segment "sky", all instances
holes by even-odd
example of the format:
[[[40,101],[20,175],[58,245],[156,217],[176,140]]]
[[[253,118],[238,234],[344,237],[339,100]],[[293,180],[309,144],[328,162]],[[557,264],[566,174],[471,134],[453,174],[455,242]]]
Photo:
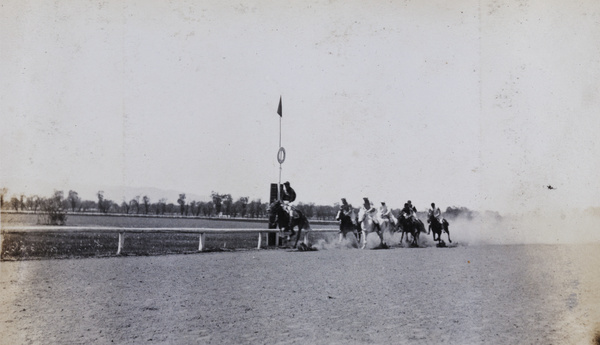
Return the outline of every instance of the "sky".
[[[82,198],[95,199],[96,190],[117,190],[105,196],[118,202],[134,198],[133,191],[156,189],[208,198],[212,191],[268,201],[270,183],[290,181],[298,196],[297,203],[333,204],[345,198],[357,207],[364,197],[399,209],[409,199],[422,211],[433,201],[440,207],[455,206],[506,213],[596,207],[600,207],[600,139],[600,3],[596,1],[307,1],[168,1],[5,1],[0,4],[0,187],[8,187],[8,196],[19,193],[49,195],[55,190],[77,190]],[[277,159],[281,124],[281,140],[287,154],[281,169]],[[281,96],[284,116],[276,114]]]

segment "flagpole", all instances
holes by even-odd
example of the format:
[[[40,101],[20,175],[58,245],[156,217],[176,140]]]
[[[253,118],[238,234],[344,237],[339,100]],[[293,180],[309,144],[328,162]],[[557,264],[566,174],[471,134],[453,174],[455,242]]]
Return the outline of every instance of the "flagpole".
[[[282,201],[281,200],[281,194],[280,196],[281,190],[281,183],[282,167],[282,163],[280,163],[279,172],[278,194],[278,200]],[[279,145],[280,149],[282,147],[281,142],[281,138],[282,116],[280,116],[279,127]]]
[[[281,182],[282,168],[282,164],[285,159],[285,151],[282,146],[282,98],[280,94],[280,101],[279,103],[277,112],[280,117],[279,126],[279,142],[278,161],[280,166],[279,169],[279,176],[278,187],[277,192],[278,198],[281,202]]]

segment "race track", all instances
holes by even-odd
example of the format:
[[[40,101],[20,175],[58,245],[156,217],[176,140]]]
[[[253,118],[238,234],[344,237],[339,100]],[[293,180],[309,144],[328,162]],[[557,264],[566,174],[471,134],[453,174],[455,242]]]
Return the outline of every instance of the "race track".
[[[451,248],[397,248],[386,250],[331,249],[309,252],[296,252],[285,250],[257,250],[161,256],[0,262],[0,343],[5,344],[149,344],[432,344],[591,344],[600,328],[600,245],[482,245]]]

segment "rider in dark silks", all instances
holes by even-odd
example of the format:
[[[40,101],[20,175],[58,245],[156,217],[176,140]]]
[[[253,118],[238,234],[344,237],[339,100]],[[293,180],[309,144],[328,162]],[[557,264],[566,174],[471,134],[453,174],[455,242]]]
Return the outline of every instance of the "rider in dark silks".
[[[344,198],[341,199],[342,203],[342,204],[339,211],[341,212],[340,216],[342,216],[351,217],[352,213],[353,210],[351,205],[346,202],[348,201]],[[340,231],[343,231],[344,224],[342,223],[340,223]]]
[[[411,200],[408,200],[407,202],[408,206],[412,209],[413,213],[414,216],[416,217],[417,210],[415,206],[413,205],[412,204]]]
[[[403,209],[401,211],[400,221],[402,228],[402,234],[400,242],[402,243],[405,234],[407,234],[407,242],[408,240],[408,234],[412,235],[412,246],[418,246],[418,240],[421,228],[425,231],[421,221],[417,217],[416,213],[416,209],[409,200],[406,204],[405,202]]]
[[[345,198],[341,198],[342,203],[336,216],[336,220],[340,221],[339,228],[339,243],[345,238],[347,233],[350,232],[354,233],[357,237],[357,222],[353,207],[349,204]]]
[[[411,222],[415,222],[417,221],[416,214],[416,209],[417,208],[412,205],[410,199],[408,202],[404,204],[404,208],[402,209],[401,213],[404,217],[406,220],[410,220]]]
[[[289,181],[286,181],[281,187],[281,196],[283,203],[284,207],[290,216],[289,228],[292,229],[292,224],[294,217],[298,218],[297,217],[291,204],[291,203],[295,201],[296,197],[296,192],[291,186]]]

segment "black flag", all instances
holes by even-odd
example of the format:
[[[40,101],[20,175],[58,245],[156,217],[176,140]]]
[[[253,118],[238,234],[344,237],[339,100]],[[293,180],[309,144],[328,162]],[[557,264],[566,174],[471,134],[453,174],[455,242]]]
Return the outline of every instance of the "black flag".
[[[281,118],[282,116],[282,100],[280,95],[280,100],[277,112],[278,113]]]

